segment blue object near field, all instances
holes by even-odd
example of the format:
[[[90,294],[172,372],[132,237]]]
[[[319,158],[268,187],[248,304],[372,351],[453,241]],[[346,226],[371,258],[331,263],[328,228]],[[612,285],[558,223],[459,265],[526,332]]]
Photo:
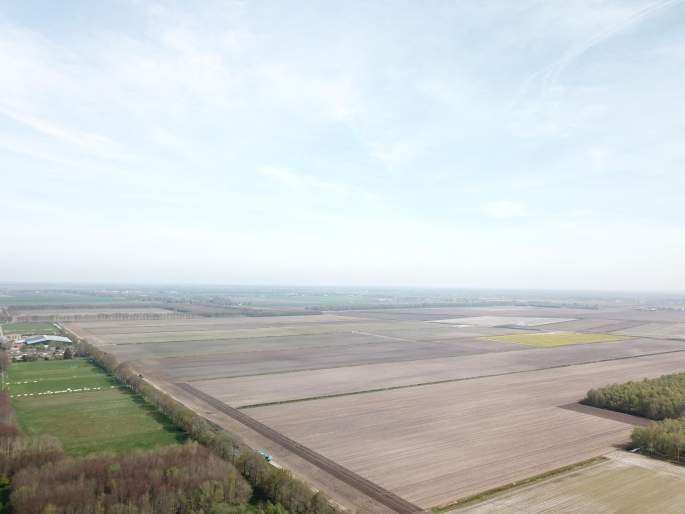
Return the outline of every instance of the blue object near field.
[[[257,452],[264,457],[267,461],[271,461],[273,458],[272,456],[262,451]]]

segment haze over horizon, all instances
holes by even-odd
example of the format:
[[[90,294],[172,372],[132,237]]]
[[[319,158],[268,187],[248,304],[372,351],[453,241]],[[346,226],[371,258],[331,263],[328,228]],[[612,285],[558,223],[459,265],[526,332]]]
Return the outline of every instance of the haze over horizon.
[[[343,3],[203,2],[15,2],[0,0],[0,199],[3,205],[0,244],[0,282],[272,284],[544,289],[685,291],[685,96],[685,1],[473,2],[347,2]]]

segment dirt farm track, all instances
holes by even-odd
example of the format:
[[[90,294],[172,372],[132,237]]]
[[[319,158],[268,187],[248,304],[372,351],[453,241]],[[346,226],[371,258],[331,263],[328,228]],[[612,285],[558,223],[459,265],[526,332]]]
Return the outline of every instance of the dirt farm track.
[[[281,318],[185,319],[67,323],[69,329],[130,364],[150,381],[256,449],[269,451],[277,462],[327,492],[338,502],[353,511],[408,513],[448,504],[477,493],[615,451],[627,442],[632,426],[630,419],[572,407],[592,387],[685,371],[685,312],[492,307],[482,308],[391,310]],[[490,336],[550,334],[557,332],[571,333],[568,346],[542,347],[481,339]],[[582,334],[629,335],[631,339],[574,344],[572,332],[579,332],[578,341],[593,340]]]

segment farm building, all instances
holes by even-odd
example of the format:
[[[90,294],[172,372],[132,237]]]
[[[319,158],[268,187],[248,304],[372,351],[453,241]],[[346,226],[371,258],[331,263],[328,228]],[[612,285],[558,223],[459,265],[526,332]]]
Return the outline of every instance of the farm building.
[[[45,344],[49,342],[71,343],[71,340],[65,337],[60,336],[46,335],[41,335],[30,337],[25,339],[25,344],[29,345],[34,344]]]

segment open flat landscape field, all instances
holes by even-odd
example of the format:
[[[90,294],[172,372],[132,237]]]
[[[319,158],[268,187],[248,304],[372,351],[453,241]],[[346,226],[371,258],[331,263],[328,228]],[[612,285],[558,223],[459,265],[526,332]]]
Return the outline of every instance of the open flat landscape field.
[[[478,317],[455,318],[451,319],[433,320],[432,323],[439,323],[461,325],[469,325],[485,327],[490,327],[509,326],[513,325],[521,328],[528,327],[535,327],[543,325],[547,325],[564,322],[573,321],[573,318],[549,318],[541,317],[503,316],[476,316]]]
[[[606,453],[628,440],[631,425],[564,409],[558,407],[580,400],[590,387],[660,375],[685,369],[685,354],[680,353],[607,363],[600,363],[404,389],[250,409],[250,416],[423,508],[446,504],[469,495]]]
[[[133,367],[145,377],[255,447],[268,449],[281,464],[331,491],[334,497],[356,509],[362,504],[373,513],[384,510],[359,491],[357,499],[330,475],[234,418],[224,416],[216,406],[229,406],[339,465],[422,508],[445,505],[482,491],[610,452],[628,440],[632,418],[605,417],[568,407],[593,387],[685,370],[685,341],[669,338],[643,338],[609,331],[627,329],[648,323],[673,324],[660,318],[685,318],[684,313],[612,309],[490,308],[390,310],[294,317],[81,322],[66,325]],[[203,403],[202,393],[219,404]],[[477,319],[479,326],[458,322]],[[192,385],[196,392],[182,388],[182,384]],[[450,320],[449,324],[426,321]]]
[[[268,320],[264,322],[245,323],[243,318],[236,318],[242,322],[229,323],[224,319],[218,319],[224,322],[206,323],[201,319],[196,323],[189,323],[196,320],[176,320],[184,323],[165,325],[163,321],[137,326],[130,321],[125,325],[118,325],[113,322],[100,323],[94,322],[76,324],[86,330],[108,344],[136,344],[162,342],[195,341],[265,337],[299,336],[361,331],[404,330],[431,328],[424,323],[416,322],[375,322],[371,320],[319,319],[324,316],[296,316],[279,318],[277,322],[272,318],[246,318],[252,320]]]
[[[480,339],[486,340],[543,347],[550,347],[613,341],[630,339],[630,336],[623,336],[603,334],[568,332],[552,332],[546,333],[523,334],[519,334],[502,336],[485,336]]]
[[[539,514],[556,513],[579,514],[642,514],[646,513],[665,514],[677,514],[682,512],[682,506],[685,501],[685,468],[643,456],[620,451],[607,454],[608,460],[587,468],[498,496],[481,503],[450,512],[462,514]]]
[[[393,387],[402,387],[448,380],[459,380],[565,366],[570,366],[598,361],[631,359],[643,355],[677,352],[685,352],[685,344],[675,341],[629,340],[597,344],[591,348],[585,345],[574,345],[551,349],[530,347],[522,345],[509,345],[521,351],[502,352],[415,361],[394,362],[286,373],[278,375],[277,380],[268,375],[211,380],[194,382],[194,386],[235,407],[265,403],[287,401],[325,395],[335,395]],[[137,364],[149,374],[165,377],[167,362],[142,361]],[[188,361],[189,373],[196,373],[197,369]],[[186,372],[178,367],[175,371],[180,377]]]
[[[393,350],[395,343],[415,343],[414,347],[422,348],[422,344],[436,343],[444,343],[446,348],[459,346],[464,349],[464,354],[473,353],[481,353],[496,350],[517,350],[514,346],[498,344],[493,345],[485,344],[468,337],[459,338],[451,337],[421,340],[406,339],[395,335],[389,336],[385,332],[371,333],[347,333],[314,335],[214,340],[198,342],[187,342],[151,343],[135,345],[121,345],[111,346],[110,351],[119,357],[126,360],[134,358],[140,359],[202,356],[244,353],[275,352],[286,350],[316,350],[324,348],[372,345],[386,345],[382,347]],[[405,335],[410,338],[415,331],[411,331]]]
[[[567,307],[561,308],[525,306],[494,306],[492,307],[466,307],[444,308],[367,310],[336,312],[336,316],[344,316],[390,320],[403,320],[426,321],[456,318],[469,318],[484,316],[493,316],[513,318],[520,317],[562,318],[571,318],[580,320],[609,319],[621,321],[647,322],[682,322],[685,318],[685,311],[681,309],[677,310],[639,310],[630,308],[612,307],[597,309],[591,309]]]
[[[334,315],[313,315],[311,316],[294,316],[244,317],[222,318],[224,317],[163,320],[115,320],[86,322],[89,330],[104,335],[110,334],[145,333],[154,333],[158,331],[172,332],[199,331],[246,328],[251,329],[297,326],[308,326],[320,324],[350,323],[350,320],[342,319]],[[371,323],[374,322],[362,319],[359,321]]]
[[[183,358],[181,357],[166,359],[161,365],[167,374],[177,380],[194,381],[228,377],[282,373],[314,369],[356,366],[387,362],[424,360],[492,352],[515,351],[516,345],[487,341],[460,340],[455,342],[423,342],[419,343],[400,341],[381,342],[370,344],[290,350],[267,351]]]
[[[643,337],[648,337],[662,339],[685,339],[685,323],[673,323],[669,324],[663,323],[650,323],[642,325],[620,330],[615,333]]]

